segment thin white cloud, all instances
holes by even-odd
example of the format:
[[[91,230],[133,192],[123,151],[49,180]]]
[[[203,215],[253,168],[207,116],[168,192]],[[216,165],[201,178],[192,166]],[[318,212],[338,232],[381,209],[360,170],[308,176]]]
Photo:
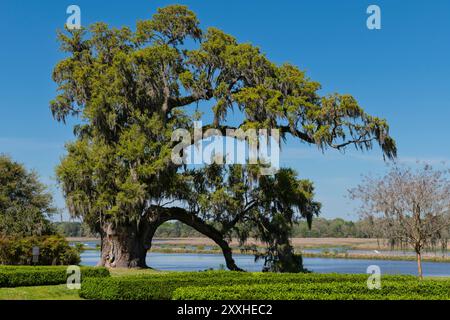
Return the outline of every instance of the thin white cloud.
[[[419,164],[424,163],[432,165],[449,165],[450,163],[450,158],[442,157],[412,157],[408,156],[406,157],[399,157],[398,162],[410,165],[415,164]]]

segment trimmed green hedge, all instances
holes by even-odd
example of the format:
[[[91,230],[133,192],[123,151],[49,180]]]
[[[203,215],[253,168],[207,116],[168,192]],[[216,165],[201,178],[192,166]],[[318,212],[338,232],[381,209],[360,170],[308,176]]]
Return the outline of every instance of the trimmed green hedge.
[[[450,281],[394,281],[388,280],[382,282],[382,288],[379,290],[369,290],[364,283],[340,282],[342,283],[309,283],[301,284],[241,285],[235,286],[181,287],[175,290],[172,298],[176,300],[393,300],[419,300],[450,299]]]
[[[67,266],[38,266],[34,267],[30,266],[0,266],[0,287],[38,286],[45,285],[54,285],[67,283]],[[109,277],[109,272],[106,268],[94,267],[81,267],[81,273],[82,281],[91,278],[102,278]]]
[[[215,271],[213,272],[176,272],[172,273],[102,279],[88,279],[84,281],[80,292],[80,296],[86,299],[103,300],[168,300],[174,297],[174,293],[178,288],[189,287],[200,287],[200,291],[210,286],[229,287],[232,289],[239,286],[252,285],[270,285],[267,287],[273,287],[282,284],[290,284],[296,286],[309,284],[313,286],[320,284],[340,283],[359,284],[366,286],[367,275],[317,274],[289,274],[261,273],[219,272]],[[407,282],[416,281],[414,276],[384,276],[382,281],[399,282]]]

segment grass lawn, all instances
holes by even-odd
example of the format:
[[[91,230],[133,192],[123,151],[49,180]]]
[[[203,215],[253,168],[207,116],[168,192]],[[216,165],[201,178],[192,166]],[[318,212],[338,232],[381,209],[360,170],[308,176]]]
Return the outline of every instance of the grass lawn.
[[[0,300],[79,300],[81,299],[78,294],[78,290],[69,290],[64,283],[63,285],[42,286],[28,287],[4,288],[0,288]]]
[[[71,290],[67,289],[66,284],[60,285],[42,286],[26,287],[4,288],[0,288],[0,300],[79,300],[81,299],[78,294],[78,290]],[[110,269],[111,276],[116,277],[134,275],[142,275],[156,273],[161,273],[160,271],[149,269],[138,270],[122,269]]]

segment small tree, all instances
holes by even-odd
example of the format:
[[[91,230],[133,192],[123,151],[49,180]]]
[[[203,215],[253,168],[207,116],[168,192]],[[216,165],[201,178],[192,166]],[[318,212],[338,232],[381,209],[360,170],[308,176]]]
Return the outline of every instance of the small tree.
[[[11,160],[8,156],[0,155],[0,236],[12,236],[19,237],[48,235],[54,233],[54,231],[48,218],[52,214],[56,212],[51,194],[46,191],[46,187],[38,181],[37,173],[33,172],[29,172],[20,164]]]
[[[409,168],[394,166],[385,177],[377,178],[366,176],[358,187],[350,190],[351,199],[358,199],[362,202],[360,214],[374,222],[374,227],[379,229],[380,233],[390,241],[392,245],[404,245],[411,246],[415,251],[417,258],[419,278],[423,277],[421,258],[423,249],[434,245],[440,241],[445,241],[443,236],[450,224],[450,183],[448,170],[436,170],[426,164],[416,170]]]

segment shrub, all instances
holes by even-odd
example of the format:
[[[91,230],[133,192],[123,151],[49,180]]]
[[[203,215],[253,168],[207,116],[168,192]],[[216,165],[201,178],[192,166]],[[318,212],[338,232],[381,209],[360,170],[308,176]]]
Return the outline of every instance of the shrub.
[[[181,272],[149,275],[102,279],[89,279],[84,282],[80,292],[80,296],[87,299],[104,300],[165,300],[172,299],[173,294],[178,288],[195,286],[202,288],[210,286],[231,286],[233,287],[243,285],[271,284],[269,285],[288,284],[298,285],[301,284],[311,284],[316,285],[322,283],[360,283],[366,286],[367,275],[311,274],[286,274],[264,273],[246,273],[223,271],[210,271],[206,272]],[[411,276],[385,276],[386,281],[413,281],[416,279]]]
[[[54,285],[66,283],[68,275],[67,274],[67,266],[0,266],[0,287],[38,286],[43,285]],[[109,277],[109,272],[106,268],[94,267],[81,267],[81,272],[82,282],[91,277],[96,278],[100,278]]]
[[[79,251],[69,246],[68,242],[62,237],[58,235],[54,235],[50,236],[37,236],[22,238],[0,238],[0,264],[15,265],[30,265],[34,264],[39,265],[69,265],[78,264],[80,261]],[[39,247],[39,254],[38,259],[35,263],[33,260],[33,247]]]
[[[339,282],[333,283],[280,284],[263,285],[259,284],[233,286],[181,287],[176,290],[171,298],[181,300],[312,300],[310,299],[319,300],[362,300],[419,299],[423,300],[436,299],[450,299],[450,281],[427,281],[421,282],[416,280],[406,281],[392,281],[388,280],[383,282],[382,290],[369,290],[364,283]]]
[[[364,283],[354,283],[350,282],[287,284],[260,284],[229,286],[211,286],[203,287],[193,286],[177,288],[173,294],[172,298],[179,300],[356,300],[368,300],[415,299],[427,300],[432,299],[450,299],[450,281],[427,281],[421,282],[416,280],[408,281],[392,281],[388,280],[383,282],[382,290],[369,290]]]

